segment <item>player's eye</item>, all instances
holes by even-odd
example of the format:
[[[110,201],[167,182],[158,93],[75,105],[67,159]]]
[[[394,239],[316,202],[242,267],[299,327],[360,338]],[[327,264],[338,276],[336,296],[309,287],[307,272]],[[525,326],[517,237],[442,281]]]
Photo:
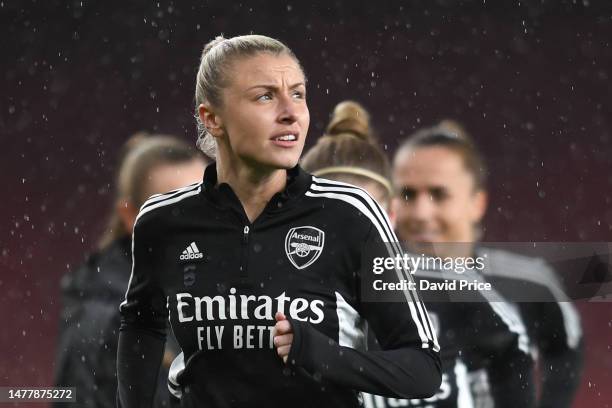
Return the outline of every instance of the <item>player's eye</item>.
[[[267,92],[267,93],[260,95],[257,96],[256,100],[259,101],[267,101],[272,100],[272,96],[270,92]]]
[[[439,188],[434,188],[430,189],[430,196],[432,200],[436,202],[440,202],[445,200],[449,198],[449,194],[447,190],[443,188],[437,187]]]
[[[413,189],[408,187],[404,187],[401,191],[401,195],[400,196],[404,201],[409,202],[414,201],[416,197],[416,191]]]
[[[299,91],[294,91],[292,95],[294,98],[299,99],[305,99],[305,92]]]

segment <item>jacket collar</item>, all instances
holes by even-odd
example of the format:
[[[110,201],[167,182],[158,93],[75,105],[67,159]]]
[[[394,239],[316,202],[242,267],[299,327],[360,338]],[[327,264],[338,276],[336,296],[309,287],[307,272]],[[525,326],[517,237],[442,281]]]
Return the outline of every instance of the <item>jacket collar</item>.
[[[289,207],[303,196],[308,189],[312,181],[312,176],[306,172],[298,165],[287,171],[287,182],[284,190],[275,194],[271,199],[262,213],[283,211]],[[223,208],[230,208],[238,211],[244,213],[242,205],[229,184],[225,183],[218,184],[216,166],[216,161],[206,167],[203,180],[202,196],[216,206]]]

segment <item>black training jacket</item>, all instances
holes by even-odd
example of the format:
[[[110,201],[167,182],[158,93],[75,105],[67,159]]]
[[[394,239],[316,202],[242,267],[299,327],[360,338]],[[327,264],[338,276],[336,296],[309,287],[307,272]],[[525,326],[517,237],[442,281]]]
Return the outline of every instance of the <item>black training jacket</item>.
[[[62,278],[62,294],[63,306],[60,316],[60,326],[56,359],[54,385],[60,387],[75,387],[77,403],[56,401],[51,404],[51,408],[111,408],[115,406],[117,384],[116,369],[117,340],[120,317],[117,305],[124,296],[131,270],[131,239],[127,236],[115,240],[103,249],[88,256],[87,261]],[[153,407],[163,408],[169,406],[169,394],[167,389],[159,388],[155,397]],[[169,367],[162,367],[158,384],[166,384]]]
[[[431,270],[419,270],[414,277],[417,282],[423,279],[438,281],[462,279],[486,281],[492,283],[493,290],[476,292],[466,304],[459,298],[453,301],[431,301],[423,294],[442,349],[442,384],[436,395],[425,399],[400,400],[364,394],[364,408],[412,407],[429,408],[521,407],[554,408],[571,407],[580,378],[583,356],[583,342],[579,315],[565,293],[553,269],[541,259],[528,257],[503,250],[478,246],[475,255],[485,258],[484,269],[477,273],[447,273]],[[537,356],[538,369],[535,376],[533,356]],[[536,389],[540,390],[536,400]]]
[[[435,394],[441,382],[439,347],[429,318],[415,291],[405,291],[401,302],[367,302],[361,300],[361,278],[372,271],[372,264],[361,255],[368,253],[383,257],[393,257],[402,252],[384,212],[366,192],[351,185],[313,177],[296,166],[287,172],[287,188],[272,197],[261,215],[250,224],[237,197],[227,183],[217,185],[216,168],[214,162],[206,170],[203,182],[169,193],[151,197],[142,207],[135,225],[133,240],[133,268],[125,300],[121,306],[122,319],[118,355],[118,407],[150,407],[168,319],[183,352],[185,365],[177,370],[175,391],[182,393],[181,406],[192,407],[357,407],[359,391],[404,398],[421,398]],[[287,366],[278,356],[272,342],[275,311],[282,311],[291,320],[294,336]],[[381,346],[379,351],[366,351],[366,321]],[[396,270],[397,279],[411,279],[405,270]]]
[[[580,316],[565,292],[563,286],[552,267],[542,259],[529,257],[503,250],[483,247],[479,247],[476,252],[480,255],[486,254],[487,260],[482,275],[490,282],[507,298],[516,302],[528,333],[537,352],[539,369],[538,383],[540,390],[537,408],[567,408],[571,407],[580,382],[584,353],[584,345]]]
[[[469,292],[439,290],[434,294],[422,293],[427,302],[429,313],[442,349],[442,384],[434,396],[423,399],[402,400],[363,393],[364,408],[411,407],[416,408],[534,408],[536,394],[533,379],[534,364],[530,351],[530,341],[527,330],[516,305],[506,300],[494,287],[490,290],[481,290]],[[416,283],[421,281],[436,282],[474,280],[485,282],[483,277],[474,272],[453,272],[419,269],[414,276]],[[377,347],[376,342],[371,340],[371,348]]]

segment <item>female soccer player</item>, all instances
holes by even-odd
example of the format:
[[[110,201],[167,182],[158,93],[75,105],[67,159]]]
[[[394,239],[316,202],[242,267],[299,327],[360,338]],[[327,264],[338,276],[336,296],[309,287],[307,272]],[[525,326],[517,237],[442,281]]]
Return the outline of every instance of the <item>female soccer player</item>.
[[[544,262],[505,251],[483,248],[477,244],[481,234],[480,223],[485,211],[487,202],[485,162],[472,141],[456,123],[447,121],[438,126],[421,130],[405,141],[396,154],[394,161],[394,183],[399,194],[392,204],[396,215],[398,235],[416,252],[434,252],[439,256],[462,257],[483,257],[487,261],[481,275],[508,300],[513,301],[510,290],[519,287],[522,294],[537,293],[538,302],[519,302],[518,307],[539,358],[540,372],[540,396],[537,407],[570,407],[579,381],[582,349],[581,330],[578,314],[566,297],[552,270]]]
[[[519,317],[509,305],[493,293],[478,293],[470,297],[471,302],[449,301],[453,294],[440,289],[435,302],[428,302],[428,308],[442,347],[442,384],[434,396],[426,399],[401,400],[363,393],[364,408],[379,408],[403,406],[437,408],[469,408],[479,406],[512,407],[518,406],[527,407],[533,402],[534,390],[530,385],[532,362],[528,352],[526,331]],[[302,166],[316,176],[324,175],[335,180],[353,183],[365,189],[380,200],[380,206],[389,207],[393,196],[390,179],[391,167],[384,153],[373,137],[368,112],[356,102],[345,101],[337,105],[324,135],[303,157]],[[415,283],[426,281],[439,283],[459,278],[455,273],[446,274],[439,270],[423,270],[419,269],[414,276]],[[374,349],[378,347],[374,337],[370,336],[370,347]],[[488,389],[480,386],[486,377]]]
[[[358,103],[351,101],[340,102],[335,108],[332,117],[324,135],[318,139],[316,145],[306,153],[301,161],[302,167],[316,176],[356,185],[365,189],[389,214],[393,192],[391,184],[391,167],[388,159],[377,143],[370,125],[369,113]]]
[[[403,302],[361,302],[360,278],[372,272],[372,260],[363,256],[364,252],[387,258],[402,254],[384,213],[371,197],[356,188],[313,178],[297,166],[308,130],[309,116],[306,100],[306,79],[297,58],[283,43],[267,37],[251,35],[231,38],[217,38],[204,47],[196,84],[196,108],[202,131],[198,145],[217,161],[206,168],[203,183],[150,199],[141,208],[133,233],[133,269],[125,300],[121,306],[122,322],[118,354],[118,402],[121,407],[150,406],[164,341],[167,318],[182,349],[185,363],[176,376],[182,406],[214,407],[271,406],[309,407],[313,406],[358,407],[358,390],[407,398],[431,396],[440,384],[439,348],[426,311],[414,290],[401,291]],[[381,351],[365,351],[364,325],[367,320],[380,341]],[[404,269],[396,269],[395,279],[404,278]]]
[[[198,150],[171,136],[139,134],[128,140],[122,150],[116,181],[116,197],[108,225],[101,239],[98,251],[91,255],[85,263],[62,279],[63,305],[58,342],[58,353],[55,366],[55,382],[56,386],[75,387],[78,406],[87,408],[100,407],[114,407],[116,399],[116,359],[119,312],[117,305],[124,296],[131,269],[131,243],[130,234],[140,206],[152,195],[166,192],[201,180],[206,162]],[[161,389],[155,399],[155,407],[168,406],[168,391]],[[167,373],[172,359],[176,353],[167,350],[161,370]],[[53,408],[70,407],[73,403],[55,402]]]

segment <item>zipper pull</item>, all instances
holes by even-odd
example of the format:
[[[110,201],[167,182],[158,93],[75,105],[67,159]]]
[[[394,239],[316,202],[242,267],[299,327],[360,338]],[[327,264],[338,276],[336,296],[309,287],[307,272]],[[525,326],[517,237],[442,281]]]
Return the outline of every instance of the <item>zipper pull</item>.
[[[249,231],[249,226],[245,226],[243,232],[243,243],[246,244],[248,243]]]

